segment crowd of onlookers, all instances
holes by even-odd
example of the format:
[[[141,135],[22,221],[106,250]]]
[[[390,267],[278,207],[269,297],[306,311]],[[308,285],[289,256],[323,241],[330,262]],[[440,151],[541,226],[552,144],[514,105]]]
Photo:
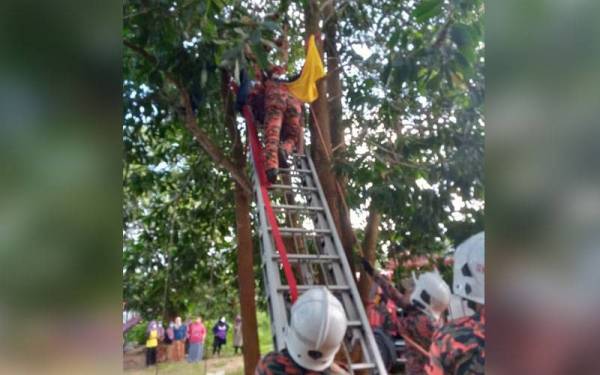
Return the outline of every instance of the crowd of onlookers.
[[[146,366],[155,365],[159,357],[161,361],[182,361],[186,358],[189,363],[199,362],[203,359],[207,330],[201,317],[184,322],[177,316],[165,329],[162,324],[154,320],[149,323],[146,330]],[[212,328],[212,355],[220,356],[222,348],[226,343],[229,326],[225,317],[221,317]],[[233,327],[233,345],[235,354],[242,350],[243,341],[241,327],[241,317],[237,315]]]

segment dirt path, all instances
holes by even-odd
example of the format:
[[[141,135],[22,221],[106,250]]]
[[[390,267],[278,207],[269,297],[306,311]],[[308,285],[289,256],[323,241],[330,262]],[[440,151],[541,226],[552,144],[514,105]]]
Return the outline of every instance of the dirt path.
[[[166,362],[158,364],[158,374],[199,375],[234,375],[243,374],[243,358],[240,354],[239,356],[231,356],[216,358],[210,358],[199,363],[191,364],[184,361],[175,363],[173,362]],[[130,352],[124,353],[123,358],[123,368],[126,373],[130,375],[154,375],[157,367],[145,368],[145,355],[142,347]]]

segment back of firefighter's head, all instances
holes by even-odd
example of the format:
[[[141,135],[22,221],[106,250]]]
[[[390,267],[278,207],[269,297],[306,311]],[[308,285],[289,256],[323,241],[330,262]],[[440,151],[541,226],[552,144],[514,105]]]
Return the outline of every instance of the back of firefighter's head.
[[[286,338],[287,348],[293,360],[304,368],[315,371],[322,371],[330,367],[344,337],[347,326],[347,321],[344,309],[339,300],[324,287],[314,287],[309,290],[299,297],[292,307],[291,312],[291,319]]]
[[[410,300],[411,304],[423,311],[433,319],[438,320],[442,314],[447,308],[449,304],[451,294],[449,286],[447,284],[436,270],[436,272],[426,272],[420,275],[418,279],[416,277],[413,272],[413,277],[415,285],[413,292],[411,293]]]
[[[485,239],[484,232],[480,232],[465,241],[457,247],[454,256],[454,267],[453,284],[454,294],[467,301],[470,308],[476,310],[478,306],[483,306],[485,303]]]

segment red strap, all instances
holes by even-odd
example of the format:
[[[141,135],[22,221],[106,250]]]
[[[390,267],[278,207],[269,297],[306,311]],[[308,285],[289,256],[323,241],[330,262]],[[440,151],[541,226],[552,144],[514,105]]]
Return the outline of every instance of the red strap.
[[[261,157],[262,153],[262,147],[258,139],[257,132],[249,106],[243,106],[243,114],[246,120],[248,127],[248,136],[253,157],[255,170],[259,178],[260,188],[264,203],[268,221],[272,229],[272,234],[276,248],[280,256],[284,271],[285,276],[289,286],[292,303],[294,303],[298,297],[297,284],[288,259],[286,250],[284,245],[276,218],[272,208],[270,200],[268,195],[267,188],[270,184],[267,180],[263,162]]]

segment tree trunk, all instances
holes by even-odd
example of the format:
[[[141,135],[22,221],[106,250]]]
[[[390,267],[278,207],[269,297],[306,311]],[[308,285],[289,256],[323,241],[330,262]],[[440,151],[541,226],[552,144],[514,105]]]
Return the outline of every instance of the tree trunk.
[[[316,121],[311,118],[311,155],[332,216],[338,233],[341,237],[345,252],[351,266],[353,269],[353,253],[350,241],[345,241],[343,234],[348,232],[343,227],[340,218],[339,197],[335,175],[332,168],[332,147],[329,108],[327,97],[327,79],[320,79],[317,84],[319,95],[318,99],[311,104],[311,108],[314,113]],[[323,47],[321,41],[319,23],[320,18],[319,1],[315,0],[309,0],[305,8],[305,13],[307,37],[315,33],[317,46],[322,58],[323,54]]]
[[[345,145],[343,115],[342,99],[343,91],[340,77],[341,69],[339,62],[339,54],[337,48],[337,26],[338,20],[335,8],[336,4],[335,0],[325,3],[323,10],[323,17],[326,21],[324,25],[325,35],[324,49],[327,55],[327,65],[328,75],[327,79],[328,97],[332,151],[332,157],[339,154],[344,151]],[[335,174],[337,194],[337,203],[339,212],[340,232],[341,241],[345,249],[353,249],[356,243],[356,237],[353,230],[350,218],[350,213],[346,203],[346,193],[344,188],[346,185],[347,180],[344,176]],[[352,264],[352,258],[349,258],[350,263]]]
[[[252,235],[251,231],[250,208],[251,196],[244,187],[236,179],[234,197],[235,201],[236,233],[238,246],[237,251],[239,294],[242,322],[242,334],[244,341],[243,357],[244,361],[244,371],[246,375],[252,375],[260,358],[255,301],[255,286]],[[236,126],[235,111],[232,96],[228,89],[229,75],[223,70],[221,93],[225,114],[225,125],[229,132],[233,143],[232,151],[233,163],[240,174],[246,176],[245,169],[246,158],[239,131]]]
[[[329,99],[329,107],[332,149],[337,150],[344,147],[344,127],[342,121],[342,115],[343,111],[342,106],[342,86],[340,77],[339,54],[337,48],[337,23],[338,21],[335,9],[336,0],[327,2],[323,9],[323,18],[328,21],[324,25],[325,36],[324,49],[327,55],[327,69],[328,73],[327,80]]]
[[[253,265],[253,248],[250,218],[249,214],[250,210],[250,198],[239,184],[236,183],[235,192],[236,218],[236,227],[238,247],[237,251],[239,292],[242,322],[242,333],[244,341],[243,355],[244,359],[244,373],[247,375],[252,375],[260,358],[255,301],[255,291]]]
[[[371,207],[369,211],[369,215],[367,221],[367,225],[365,231],[365,236],[363,240],[362,247],[363,256],[368,260],[371,265],[374,265],[376,258],[376,254],[377,242],[381,220],[381,215],[375,208]],[[361,298],[364,304],[366,305],[369,299],[369,294],[371,286],[371,279],[365,272],[361,272],[358,287]]]

